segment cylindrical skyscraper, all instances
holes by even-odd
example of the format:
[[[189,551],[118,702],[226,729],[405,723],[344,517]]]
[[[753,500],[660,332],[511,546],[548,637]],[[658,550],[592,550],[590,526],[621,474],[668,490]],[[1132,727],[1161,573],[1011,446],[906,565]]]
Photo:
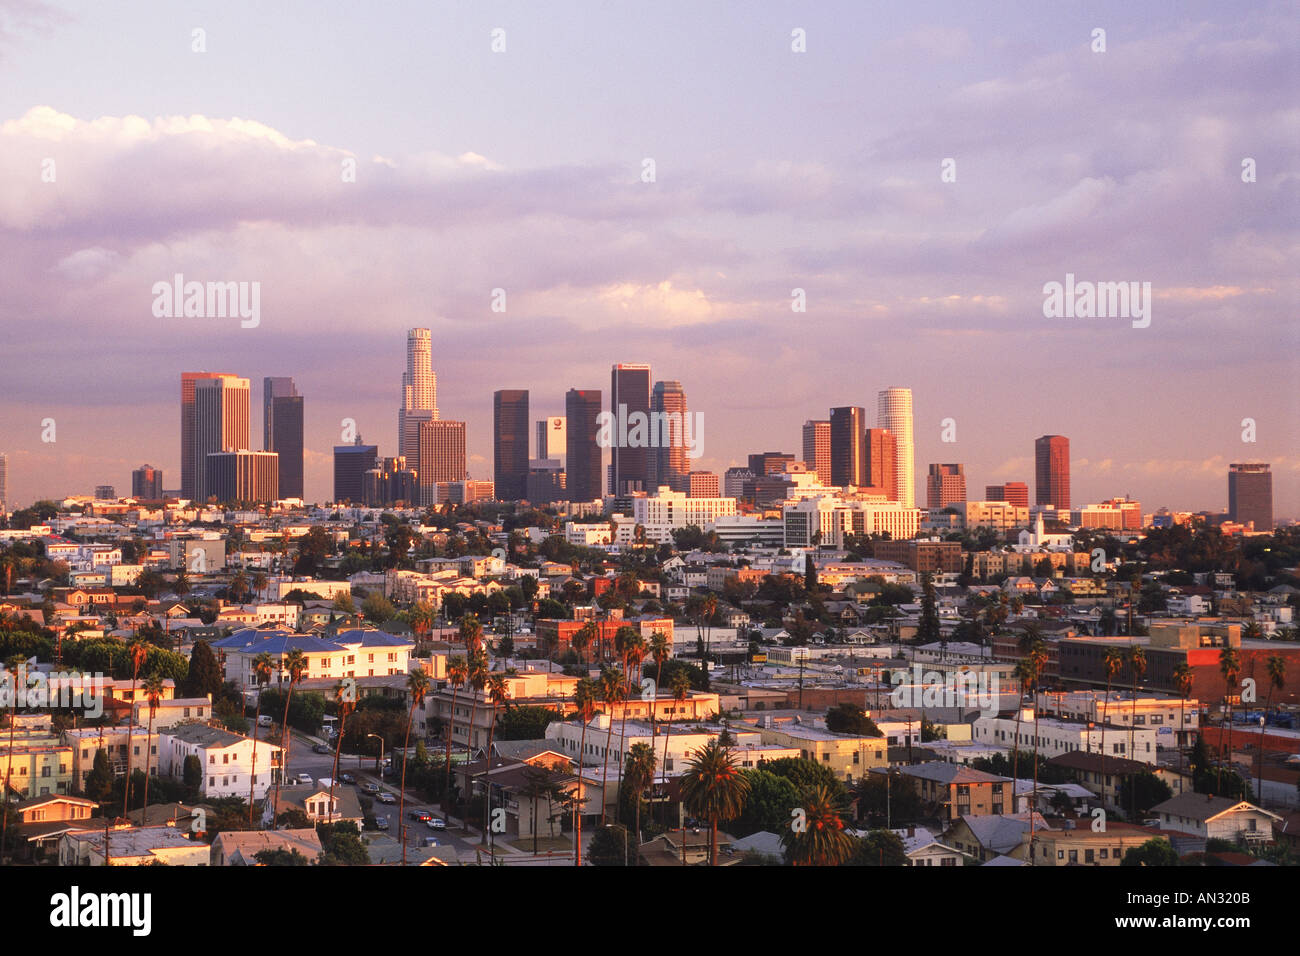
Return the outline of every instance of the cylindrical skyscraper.
[[[402,377],[402,405],[399,410],[399,455],[412,460],[417,456],[419,427],[422,422],[439,419],[436,395],[436,376],[432,368],[431,357],[431,330],[417,328],[408,331],[406,367]]]
[[[896,472],[899,503],[906,508],[915,508],[914,455],[912,394],[910,388],[898,387],[889,387],[878,394],[878,427],[889,430],[896,438]]]

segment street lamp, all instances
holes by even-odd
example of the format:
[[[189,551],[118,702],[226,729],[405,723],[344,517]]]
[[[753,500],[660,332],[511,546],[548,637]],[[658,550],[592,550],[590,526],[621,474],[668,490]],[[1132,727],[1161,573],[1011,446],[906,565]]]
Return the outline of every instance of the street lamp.
[[[380,741],[380,748],[379,753],[376,759],[376,772],[382,780],[382,770],[381,763],[384,747],[384,739],[381,735],[370,733],[365,736],[368,738],[374,737]]]

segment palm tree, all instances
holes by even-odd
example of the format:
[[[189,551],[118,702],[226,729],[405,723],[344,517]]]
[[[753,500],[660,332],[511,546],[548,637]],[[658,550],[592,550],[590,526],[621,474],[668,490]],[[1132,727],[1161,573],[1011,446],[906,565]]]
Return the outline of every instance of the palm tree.
[[[272,809],[272,829],[276,829],[279,812],[279,797],[281,780],[288,771],[291,735],[288,723],[289,708],[294,688],[308,669],[308,660],[301,650],[295,648],[290,650],[281,665],[282,673],[287,672],[289,676],[289,685],[285,700],[284,711],[282,720],[281,761],[280,773],[277,777]]]
[[[1118,647],[1111,646],[1106,649],[1103,659],[1103,665],[1106,675],[1106,692],[1103,701],[1103,707],[1100,746],[1101,754],[1101,772],[1100,770],[1102,800],[1104,804],[1106,783],[1105,768],[1106,755],[1105,742],[1109,697],[1112,680],[1119,674],[1122,669],[1124,661],[1123,654]]]
[[[1133,697],[1132,718],[1130,724],[1128,755],[1130,759],[1135,759],[1135,746],[1134,739],[1135,735],[1137,703],[1138,696],[1137,692],[1139,683],[1147,670],[1147,663],[1145,653],[1141,646],[1132,646],[1127,655],[1127,661],[1132,673],[1132,691]]]
[[[630,792],[634,795],[635,807],[635,827],[634,831],[636,844],[639,848],[641,842],[640,819],[641,798],[645,790],[653,785],[657,761],[657,757],[651,744],[637,743],[631,747],[626,760],[625,777]]]
[[[1025,660],[1028,665],[1028,671],[1033,691],[1034,713],[1034,756],[1033,789],[1030,811],[1031,837],[1031,850],[1032,848],[1032,827],[1033,815],[1036,811],[1037,803],[1039,757],[1039,714],[1040,710],[1038,697],[1043,671],[1049,658],[1044,642],[1040,639],[1036,639],[1031,647]],[[1031,852],[1031,866],[1033,861]]]
[[[1183,764],[1183,750],[1181,740],[1185,723],[1185,705],[1191,694],[1194,678],[1192,669],[1184,661],[1175,668],[1172,675],[1174,686],[1180,697],[1179,728],[1175,739],[1179,749],[1179,771],[1181,775]]]
[[[471,654],[467,666],[467,679],[471,694],[471,717],[467,727],[467,758],[472,758],[474,729],[478,700],[487,684],[488,676],[488,660],[485,652],[476,648]],[[467,812],[469,805],[469,779],[467,774],[466,778],[467,784],[464,803]],[[467,832],[469,828],[468,811],[462,821]]]
[[[147,732],[145,778],[144,787],[144,803],[145,813],[142,817],[142,825],[147,825],[147,814],[149,782],[152,728],[157,707],[165,691],[163,680],[156,675],[151,675],[144,680],[143,692],[149,704],[149,719]]]
[[[604,752],[602,771],[602,826],[605,825],[607,814],[607,777],[609,750],[612,739],[613,716],[614,706],[622,700],[624,684],[622,675],[616,668],[604,667],[597,682],[599,697],[605,705],[608,724],[606,746]]]
[[[661,685],[662,667],[671,657],[672,651],[671,644],[663,632],[656,631],[651,636],[649,643],[649,654],[657,666],[654,690],[654,697],[651,702],[650,712],[652,731],[656,724],[657,714],[657,701]]]
[[[842,864],[852,857],[856,849],[856,842],[845,830],[842,814],[844,810],[828,787],[820,783],[805,793],[802,804],[803,815],[802,828],[797,830],[792,823],[782,834],[782,842],[793,866],[834,866]]]
[[[635,628],[623,627],[618,630],[615,639],[623,661],[625,680],[624,701],[631,701],[633,677],[646,653],[646,643],[643,636]],[[626,729],[629,707],[625,704],[622,714],[620,732],[620,756],[625,752]],[[622,786],[620,777],[616,789],[616,823]]]
[[[1030,685],[1032,681],[1031,665],[1027,659],[1023,659],[1017,662],[1013,670],[1013,675],[1020,689],[1021,700],[1017,707],[1013,746],[1013,781],[1018,779],[1018,756],[1019,732],[1023,709],[1023,696],[1025,691]]]
[[[406,830],[407,828],[404,814],[405,784],[408,759],[409,737],[415,709],[423,704],[429,687],[429,676],[422,670],[414,670],[407,675],[407,692],[411,700],[406,727],[402,755],[402,767],[399,794],[399,825],[403,851],[403,865],[405,865]]]
[[[409,613],[410,623],[417,642],[421,641],[426,639],[436,621],[437,615],[431,604],[426,601],[420,601],[414,605]]]
[[[19,684],[19,673],[26,661],[21,655],[15,654],[6,659],[5,666],[10,676],[12,698],[9,715],[10,724],[9,747],[6,756],[6,768],[3,786],[3,804],[0,808],[0,856],[3,855],[7,830],[10,781],[14,755],[14,737],[17,723],[16,718],[20,693],[22,689]]]
[[[131,707],[129,713],[127,744],[128,757],[127,761],[124,784],[124,794],[123,817],[128,813],[131,776],[132,770],[130,757],[133,746],[133,736],[136,690],[139,672],[148,657],[149,645],[137,638],[131,641],[128,647],[128,656],[132,666],[132,684]]]
[[[459,636],[466,646],[467,657],[471,658],[481,649],[483,629],[476,615],[472,614],[465,614],[459,624]]]
[[[504,704],[508,707],[509,693],[509,685],[503,673],[494,673],[489,676],[486,686],[488,698],[492,706],[487,753],[487,770],[491,771],[491,758],[498,706]],[[485,777],[486,788],[485,797],[484,833],[489,833],[488,821],[491,799],[491,782],[490,777]],[[495,831],[491,831],[493,835],[492,842],[494,843]]]
[[[356,705],[354,687],[350,684],[346,685],[341,681],[335,684],[333,692],[340,720],[336,741],[336,748],[331,776],[329,795],[330,822],[333,823],[333,811],[334,807],[333,798],[338,775],[338,769],[347,716],[355,709]]]
[[[1240,673],[1240,661],[1236,650],[1230,647],[1226,647],[1221,650],[1220,657],[1220,670],[1225,682],[1226,723],[1228,732],[1228,750],[1225,758],[1231,760],[1231,732],[1232,698],[1233,690],[1237,685]],[[1216,780],[1216,790],[1221,790],[1222,766],[1225,755],[1223,751],[1223,725],[1221,725],[1220,742],[1220,758]]]
[[[692,814],[708,820],[710,827],[710,865],[717,866],[717,835],[719,822],[733,819],[742,814],[750,786],[749,781],[737,764],[731,750],[715,741],[711,741],[703,747],[695,751],[682,778],[682,791],[685,804]]]
[[[453,693],[448,722],[444,787],[447,799],[443,805],[449,809],[451,794],[451,757],[458,690],[466,684],[468,677],[468,665],[464,656],[456,655],[449,658],[446,674]]]
[[[249,827],[253,826],[254,786],[257,766],[256,757],[258,734],[258,722],[260,718],[261,695],[264,685],[268,683],[274,670],[274,661],[269,653],[262,652],[255,657],[251,665],[254,679],[258,692],[253,731],[252,766],[250,773],[249,810]]]
[[[582,815],[585,807],[583,792],[583,770],[585,763],[585,737],[588,725],[594,716],[597,696],[597,684],[588,678],[584,677],[579,679],[575,687],[574,700],[577,710],[577,715],[582,722],[579,756],[576,769],[578,774],[577,809],[575,827],[575,866],[581,866],[581,851]]]
[[[1269,681],[1269,690],[1266,697],[1265,712],[1265,719],[1261,721],[1258,763],[1258,774],[1257,793],[1262,794],[1262,766],[1263,740],[1267,716],[1271,706],[1271,700],[1274,690],[1281,690],[1285,687],[1286,669],[1286,662],[1284,658],[1275,655],[1268,658],[1266,664]]]
[[[711,650],[711,621],[717,610],[717,596],[710,591],[704,597],[701,604],[701,613],[705,626],[705,646],[706,668]]]
[[[588,620],[574,633],[570,639],[571,646],[577,651],[580,664],[584,663],[584,652],[599,636],[599,627],[594,621]]]
[[[689,679],[685,673],[679,669],[672,673],[669,680],[669,688],[674,704],[674,716],[676,716],[681,704],[685,702],[690,693],[691,687]],[[665,721],[664,751],[663,767],[666,774],[668,770],[668,753],[672,722],[670,719]]]

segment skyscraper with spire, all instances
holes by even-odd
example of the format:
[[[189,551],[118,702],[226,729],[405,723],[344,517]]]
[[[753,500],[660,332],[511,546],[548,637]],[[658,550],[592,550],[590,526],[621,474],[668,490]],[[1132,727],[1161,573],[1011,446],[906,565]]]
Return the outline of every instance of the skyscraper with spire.
[[[431,330],[418,328],[407,331],[406,368],[402,377],[402,404],[399,411],[398,454],[412,460],[417,458],[420,423],[439,420],[436,390],[436,376],[432,369],[431,354]]]

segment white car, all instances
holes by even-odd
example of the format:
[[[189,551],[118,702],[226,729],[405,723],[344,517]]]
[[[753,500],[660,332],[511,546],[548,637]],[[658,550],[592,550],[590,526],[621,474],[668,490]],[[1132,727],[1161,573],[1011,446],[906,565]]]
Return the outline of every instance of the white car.
[[[396,797],[390,792],[384,792],[377,794],[375,799],[380,803],[389,804],[393,804],[397,802]]]
[[[310,773],[299,773],[296,778],[299,785],[312,785],[314,781]]]

